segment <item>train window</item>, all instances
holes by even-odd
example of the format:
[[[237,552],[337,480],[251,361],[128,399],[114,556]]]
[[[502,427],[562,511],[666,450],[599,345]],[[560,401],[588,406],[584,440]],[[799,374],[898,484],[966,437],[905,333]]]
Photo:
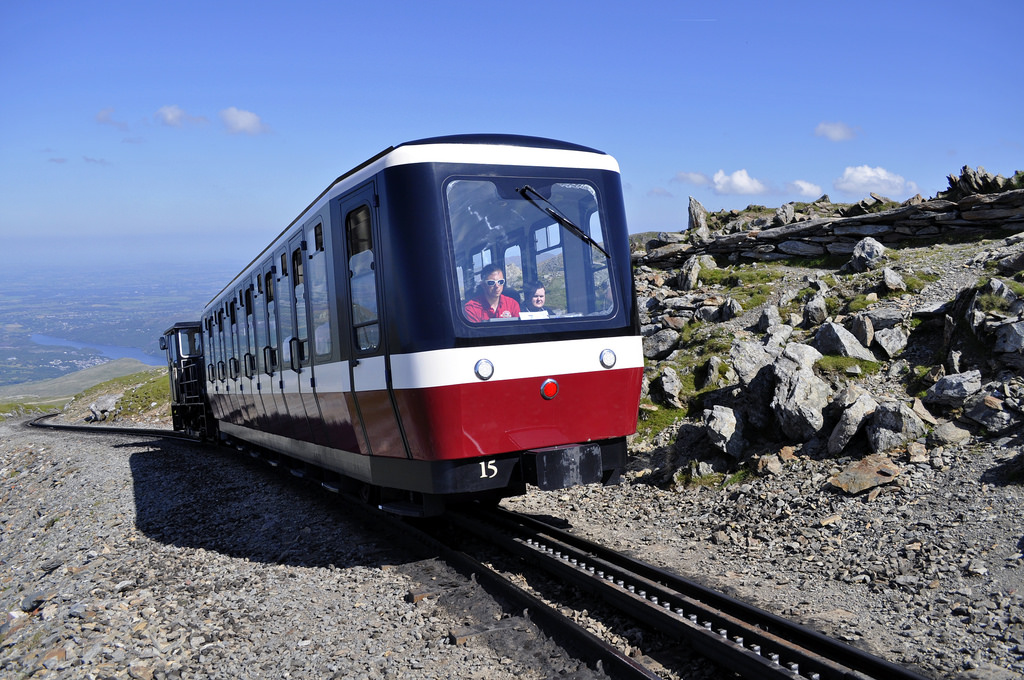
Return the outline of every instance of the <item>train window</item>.
[[[378,310],[370,211],[368,206],[363,205],[348,213],[346,220],[346,231],[348,243],[350,284],[352,307],[352,324],[358,349],[365,352],[376,350],[379,345],[379,333]]]
[[[253,299],[254,307],[252,318],[253,329],[252,336],[252,345],[255,358],[255,369],[256,373],[262,373],[265,368],[263,348],[267,344],[266,329],[266,299],[263,293],[263,278],[258,273],[255,278],[258,293]]]
[[[201,332],[197,329],[192,328],[179,331],[180,355],[184,358],[199,356],[202,352],[201,337]]]
[[[274,280],[273,271],[266,273],[266,298],[267,320],[267,343],[261,352],[264,356],[265,369],[266,373],[271,374],[276,371],[278,364],[277,348],[278,344],[277,319],[277,308],[274,290]]]
[[[308,329],[306,311],[306,294],[305,269],[303,261],[303,251],[301,247],[293,250],[291,259],[292,263],[292,290],[296,321],[295,336],[297,340],[296,351],[298,355],[296,365],[306,365],[308,361],[307,343],[308,335]]]
[[[280,277],[276,280],[276,289],[278,334],[280,342],[280,366],[291,366],[291,345],[290,340],[295,334],[294,312],[293,298],[287,264],[289,257],[289,253],[282,253],[280,257],[281,265]]]
[[[614,288],[610,285],[608,255],[604,248],[605,237],[598,192],[592,184],[582,181],[560,181],[547,178],[472,178],[454,178],[446,184],[445,193],[461,301],[474,309],[471,324],[481,320],[499,320],[506,309],[516,310],[514,306],[488,295],[481,285],[481,271],[492,262],[500,267],[505,280],[503,296],[517,299],[526,283],[543,285],[546,297],[543,311],[516,315],[520,320],[549,323],[553,319],[570,321],[578,317],[608,316],[614,312]],[[480,314],[486,302],[491,314]]]
[[[317,224],[314,229],[314,235],[315,251],[309,256],[308,269],[309,300],[313,337],[314,353],[319,360],[324,360],[330,357],[332,352],[331,309],[329,301],[326,262],[326,255],[324,247],[322,224]]]

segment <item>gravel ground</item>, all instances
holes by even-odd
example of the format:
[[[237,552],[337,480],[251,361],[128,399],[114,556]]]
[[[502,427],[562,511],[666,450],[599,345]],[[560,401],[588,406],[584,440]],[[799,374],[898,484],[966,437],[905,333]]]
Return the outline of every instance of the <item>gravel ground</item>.
[[[0,603],[7,617],[0,631],[0,677],[67,678],[437,678],[600,678],[541,635],[526,619],[508,616],[480,589],[430,558],[397,549],[399,538],[354,515],[330,495],[290,481],[290,476],[224,449],[126,436],[97,436],[25,429],[19,421],[0,422]],[[470,628],[483,632],[454,645],[451,634]],[[431,594],[417,602],[406,601],[412,591]]]
[[[902,471],[893,483],[853,497],[834,490],[827,480],[864,452],[858,450],[839,458],[830,457],[822,440],[795,447],[765,444],[763,453],[781,453],[782,471],[725,487],[676,490],[671,481],[675,452],[691,447],[702,435],[697,423],[686,422],[648,442],[633,442],[631,467],[622,486],[604,488],[584,487],[553,494],[536,493],[503,502],[510,510],[561,517],[583,536],[636,555],[863,648],[887,660],[915,668],[931,677],[1018,678],[1024,674],[1024,535],[1019,518],[1024,499],[1024,432],[993,439],[969,424],[957,423],[974,434],[961,445],[929,449],[926,463],[911,463],[905,451],[891,453]],[[1024,234],[994,241],[945,244],[899,251],[894,267],[907,272],[928,271],[940,277],[919,293],[880,302],[908,311],[953,299],[958,291],[991,274],[984,263],[1024,250]],[[879,373],[857,382],[877,398],[908,399],[899,371],[889,364]],[[910,344],[900,358],[910,364],[928,364],[936,347]],[[731,322],[735,334],[747,333],[760,312],[753,310]],[[792,284],[799,288],[815,272],[792,270]]]
[[[396,538],[276,472],[219,449],[129,437],[94,437],[25,429],[19,421],[0,422],[0,604],[8,614],[0,632],[0,677],[190,678],[199,677],[424,677],[507,678],[594,677],[522,619],[506,617],[492,600],[433,560],[398,550]],[[637,447],[624,483],[618,487],[585,487],[506,500],[509,509],[561,518],[581,534],[726,591],[933,677],[1012,678],[1024,676],[1024,531],[1020,526],[1024,437],[1019,433],[993,440],[976,431],[963,445],[930,451],[927,464],[896,457],[903,473],[875,493],[850,496],[833,490],[826,481],[852,458],[830,458],[819,441],[782,450],[782,471],[722,488],[674,489],[670,456],[677,432],[666,432],[654,446]],[[919,296],[887,302],[908,307],[947,299],[981,275],[987,244],[947,245],[900,255],[904,267],[928,267],[942,276]],[[896,378],[883,371],[864,385],[876,396],[905,396]],[[451,644],[450,632],[474,625],[486,631],[461,645]],[[421,589],[435,594],[412,604],[405,595]]]

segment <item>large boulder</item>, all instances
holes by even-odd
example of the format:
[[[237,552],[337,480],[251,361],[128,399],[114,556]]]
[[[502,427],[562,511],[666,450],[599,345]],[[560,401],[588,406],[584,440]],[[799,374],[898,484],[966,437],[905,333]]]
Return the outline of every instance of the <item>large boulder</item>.
[[[814,374],[813,363],[823,356],[811,346],[791,342],[772,366],[776,384],[770,406],[782,431],[797,441],[809,441],[824,425],[823,412],[828,403],[830,392],[828,385]]]
[[[674,350],[678,343],[679,339],[679,333],[671,329],[664,329],[649,336],[643,338],[643,353],[646,358],[658,360],[665,358]]]
[[[875,361],[874,355],[859,342],[858,338],[837,323],[825,323],[818,330],[813,340],[813,346],[824,355],[836,355],[846,357],[851,357],[868,361]]]
[[[830,455],[838,455],[850,442],[868,419],[875,411],[878,406],[878,402],[868,394],[864,393],[857,397],[855,401],[844,410],[828,441],[828,451]]]
[[[876,453],[884,452],[924,436],[927,431],[921,418],[908,406],[899,401],[885,401],[878,405],[873,414],[866,430],[871,450]]]
[[[962,407],[968,398],[980,392],[982,387],[980,370],[973,370],[965,372],[944,376],[928,389],[923,399],[924,403],[957,408]]]
[[[742,434],[742,425],[732,408],[716,405],[711,409],[703,410],[703,419],[710,442],[717,449],[737,459],[741,457],[745,444]]]
[[[848,266],[855,271],[860,272],[865,272],[872,269],[876,269],[881,263],[884,260],[886,249],[880,242],[869,236],[859,241],[854,248],[853,254]]]

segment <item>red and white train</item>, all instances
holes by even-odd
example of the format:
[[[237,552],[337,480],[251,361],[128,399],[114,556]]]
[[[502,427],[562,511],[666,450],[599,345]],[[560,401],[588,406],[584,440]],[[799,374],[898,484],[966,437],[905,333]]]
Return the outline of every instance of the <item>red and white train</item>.
[[[240,441],[286,456],[323,474],[325,486],[358,483],[384,509],[408,514],[437,514],[446,501],[522,494],[529,483],[549,490],[584,483],[615,483],[626,463],[626,438],[636,427],[643,362],[618,164],[611,156],[589,148],[548,139],[503,135],[463,135],[420,140],[391,147],[335,180],[274,241],[204,307],[200,321],[174,325],[160,340],[168,352],[175,429]],[[543,287],[544,309],[530,312],[522,295]],[[488,304],[503,312],[491,320],[466,311]]]

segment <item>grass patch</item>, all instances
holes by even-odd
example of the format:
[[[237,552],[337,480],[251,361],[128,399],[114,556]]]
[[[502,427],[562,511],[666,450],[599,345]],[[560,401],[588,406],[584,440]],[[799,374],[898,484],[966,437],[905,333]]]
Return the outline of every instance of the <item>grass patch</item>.
[[[827,355],[813,364],[815,368],[821,374],[849,377],[847,370],[854,366],[859,366],[861,371],[862,376],[872,375],[878,372],[881,368],[882,364],[878,362],[848,357],[833,355]]]
[[[640,409],[637,427],[637,434],[646,439],[651,437],[685,419],[687,412],[683,409],[677,409],[658,406],[656,410]],[[650,400],[645,400],[644,403],[651,405]]]

